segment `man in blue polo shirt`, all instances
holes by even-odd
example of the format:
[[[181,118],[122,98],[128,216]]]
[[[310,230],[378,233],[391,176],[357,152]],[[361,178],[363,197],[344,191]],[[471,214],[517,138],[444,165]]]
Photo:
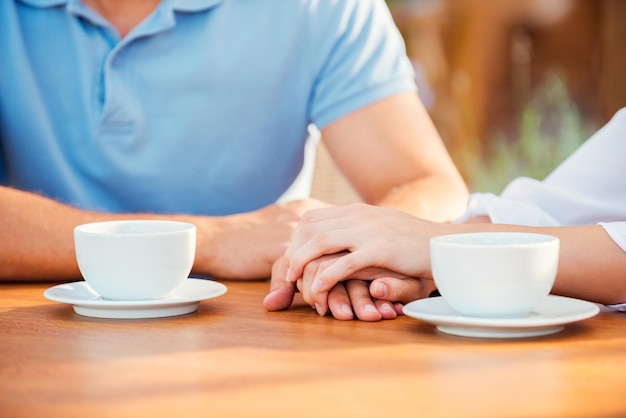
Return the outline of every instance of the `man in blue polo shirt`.
[[[302,170],[305,146],[311,127],[318,129],[334,160],[366,202],[404,209],[418,216],[441,221],[451,219],[463,211],[467,191],[416,94],[412,70],[401,39],[383,0],[272,0],[254,1],[232,0],[7,0],[0,2],[0,275],[4,279],[67,279],[79,276],[73,252],[72,229],[77,224],[105,219],[163,217],[188,220],[198,225],[198,248],[194,272],[229,278],[269,278],[271,266],[286,247],[295,222],[304,211],[324,205],[301,195],[285,203],[281,198]]]

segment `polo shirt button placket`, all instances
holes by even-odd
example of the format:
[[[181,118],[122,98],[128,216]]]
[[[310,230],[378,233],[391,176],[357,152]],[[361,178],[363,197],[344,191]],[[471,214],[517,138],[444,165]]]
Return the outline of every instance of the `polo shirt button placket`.
[[[120,65],[121,61],[121,54],[119,53],[117,53],[113,58],[111,62],[112,67],[117,67]]]

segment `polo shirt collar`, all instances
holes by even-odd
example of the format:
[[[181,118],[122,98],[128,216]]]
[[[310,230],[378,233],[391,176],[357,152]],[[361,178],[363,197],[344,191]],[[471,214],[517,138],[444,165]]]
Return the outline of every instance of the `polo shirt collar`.
[[[63,6],[67,4],[67,0],[18,0],[21,2],[28,5],[33,7],[44,8],[48,8],[60,6]]]
[[[172,6],[175,11],[188,12],[195,12],[205,10],[225,1],[226,0],[173,0]]]
[[[189,12],[195,12],[205,10],[214,6],[227,0],[172,0],[172,7],[174,11]],[[69,0],[18,0],[33,7],[44,8],[49,8],[63,6],[67,6]]]

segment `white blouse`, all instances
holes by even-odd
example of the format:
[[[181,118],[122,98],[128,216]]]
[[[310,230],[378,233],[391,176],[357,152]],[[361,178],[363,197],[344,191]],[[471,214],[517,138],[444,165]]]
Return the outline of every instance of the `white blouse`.
[[[622,249],[626,250],[626,108],[621,108],[609,123],[598,131],[542,181],[523,177],[513,180],[499,196],[489,193],[473,193],[470,197],[467,211],[457,222],[477,216],[489,216],[492,222],[497,223],[538,226],[577,225],[599,224]],[[617,309],[626,310],[626,304],[611,306]]]

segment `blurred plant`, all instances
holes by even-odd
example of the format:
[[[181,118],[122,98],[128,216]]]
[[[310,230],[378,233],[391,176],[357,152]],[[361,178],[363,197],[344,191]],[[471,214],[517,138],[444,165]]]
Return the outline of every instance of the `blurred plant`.
[[[570,99],[565,82],[555,73],[548,75],[543,86],[535,91],[522,110],[515,133],[508,135],[502,132],[497,133],[485,143],[482,155],[463,155],[458,160],[465,173],[469,173],[467,180],[471,191],[500,193],[506,184],[516,177],[523,176],[542,179],[577,148],[597,129],[584,120],[576,104]]]

